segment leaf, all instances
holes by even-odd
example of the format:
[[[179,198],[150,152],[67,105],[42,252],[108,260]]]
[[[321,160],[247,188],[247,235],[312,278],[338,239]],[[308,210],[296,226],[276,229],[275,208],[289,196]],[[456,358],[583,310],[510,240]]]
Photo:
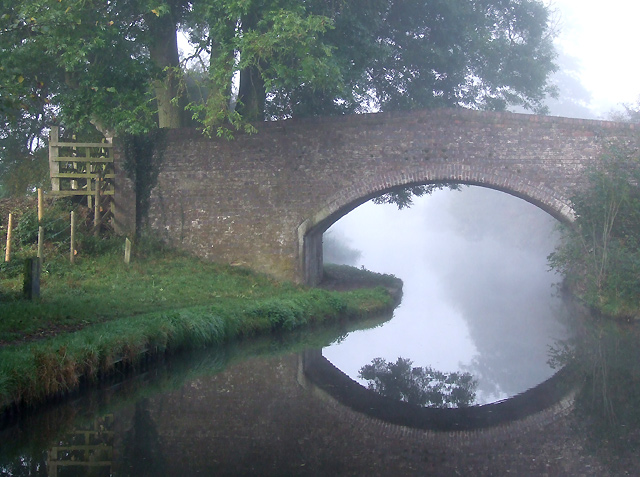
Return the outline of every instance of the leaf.
[[[24,78],[21,74],[17,79],[18,83],[20,83],[20,84],[24,82]]]

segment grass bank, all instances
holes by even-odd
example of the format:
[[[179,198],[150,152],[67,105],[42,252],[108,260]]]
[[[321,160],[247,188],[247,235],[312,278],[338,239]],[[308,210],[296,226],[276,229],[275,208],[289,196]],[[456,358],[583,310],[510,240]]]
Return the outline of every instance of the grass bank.
[[[34,404],[76,389],[82,380],[98,380],[119,365],[133,365],[150,355],[222,344],[237,338],[291,330],[319,323],[361,318],[391,309],[396,303],[390,289],[399,290],[398,281],[392,277],[352,270],[345,274],[344,269],[332,269],[335,276],[359,275],[370,288],[345,291],[312,289],[275,281],[247,270],[206,262],[155,246],[140,247],[132,263],[127,266],[122,262],[122,239],[113,239],[96,245],[94,253],[79,259],[72,266],[62,256],[46,262],[43,270],[41,298],[32,302],[21,297],[22,276],[18,268],[4,267],[0,285],[0,411],[16,403]]]

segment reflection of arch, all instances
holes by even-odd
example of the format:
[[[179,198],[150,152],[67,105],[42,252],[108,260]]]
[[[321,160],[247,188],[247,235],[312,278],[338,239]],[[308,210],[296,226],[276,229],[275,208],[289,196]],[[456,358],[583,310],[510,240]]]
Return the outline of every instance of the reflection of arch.
[[[343,405],[355,411],[388,423],[415,429],[438,431],[469,431],[507,425],[517,421],[532,420],[537,424],[543,424],[572,404],[575,390],[574,372],[568,368],[563,368],[550,378],[532,389],[511,398],[495,403],[465,408],[426,408],[404,402],[392,400],[367,389],[354,381],[323,357],[321,350],[309,350],[304,353],[302,367],[307,382],[315,386]]]
[[[386,192],[403,187],[425,184],[452,183],[481,186],[498,190],[523,199],[542,209],[560,221],[568,222],[572,220],[573,213],[568,200],[542,184],[535,184],[516,173],[491,170],[459,164],[434,164],[429,167],[419,166],[411,166],[395,174],[382,175],[377,182],[366,182],[354,185],[336,194],[316,212],[298,227],[299,254],[304,277],[307,284],[316,285],[322,279],[322,234],[336,221],[363,203]]]

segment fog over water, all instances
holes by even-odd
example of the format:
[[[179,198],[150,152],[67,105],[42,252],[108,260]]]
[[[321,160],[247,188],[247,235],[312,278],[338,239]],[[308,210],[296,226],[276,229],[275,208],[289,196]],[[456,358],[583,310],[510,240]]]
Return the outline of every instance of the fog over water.
[[[414,366],[429,366],[443,372],[470,371],[479,382],[477,397],[478,403],[492,402],[525,391],[550,377],[554,372],[547,364],[549,346],[566,337],[566,312],[553,287],[560,277],[549,271],[546,257],[554,248],[556,219],[525,201],[495,190],[477,187],[463,187],[461,191],[444,190],[416,200],[410,209],[400,210],[394,205],[364,204],[341,219],[325,233],[325,261],[335,261],[336,243],[347,247],[361,252],[352,254],[351,264],[378,272],[394,274],[404,281],[404,296],[391,321],[375,329],[353,333],[340,343],[323,350],[323,355],[355,380],[361,367],[378,356],[393,362],[399,357],[412,359]]]

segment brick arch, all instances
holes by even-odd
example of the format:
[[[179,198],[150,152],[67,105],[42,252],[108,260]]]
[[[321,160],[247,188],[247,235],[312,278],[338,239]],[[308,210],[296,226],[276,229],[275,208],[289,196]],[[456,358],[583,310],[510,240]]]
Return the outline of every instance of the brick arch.
[[[516,174],[461,165],[439,164],[428,168],[418,167],[383,176],[374,181],[368,181],[346,188],[333,196],[298,227],[298,232],[300,265],[305,283],[312,285],[318,284],[322,278],[323,259],[322,254],[322,235],[332,225],[360,205],[389,191],[408,186],[444,183],[481,186],[501,191],[524,200],[540,208],[562,222],[572,222],[573,213],[568,199],[541,184],[535,184]]]

